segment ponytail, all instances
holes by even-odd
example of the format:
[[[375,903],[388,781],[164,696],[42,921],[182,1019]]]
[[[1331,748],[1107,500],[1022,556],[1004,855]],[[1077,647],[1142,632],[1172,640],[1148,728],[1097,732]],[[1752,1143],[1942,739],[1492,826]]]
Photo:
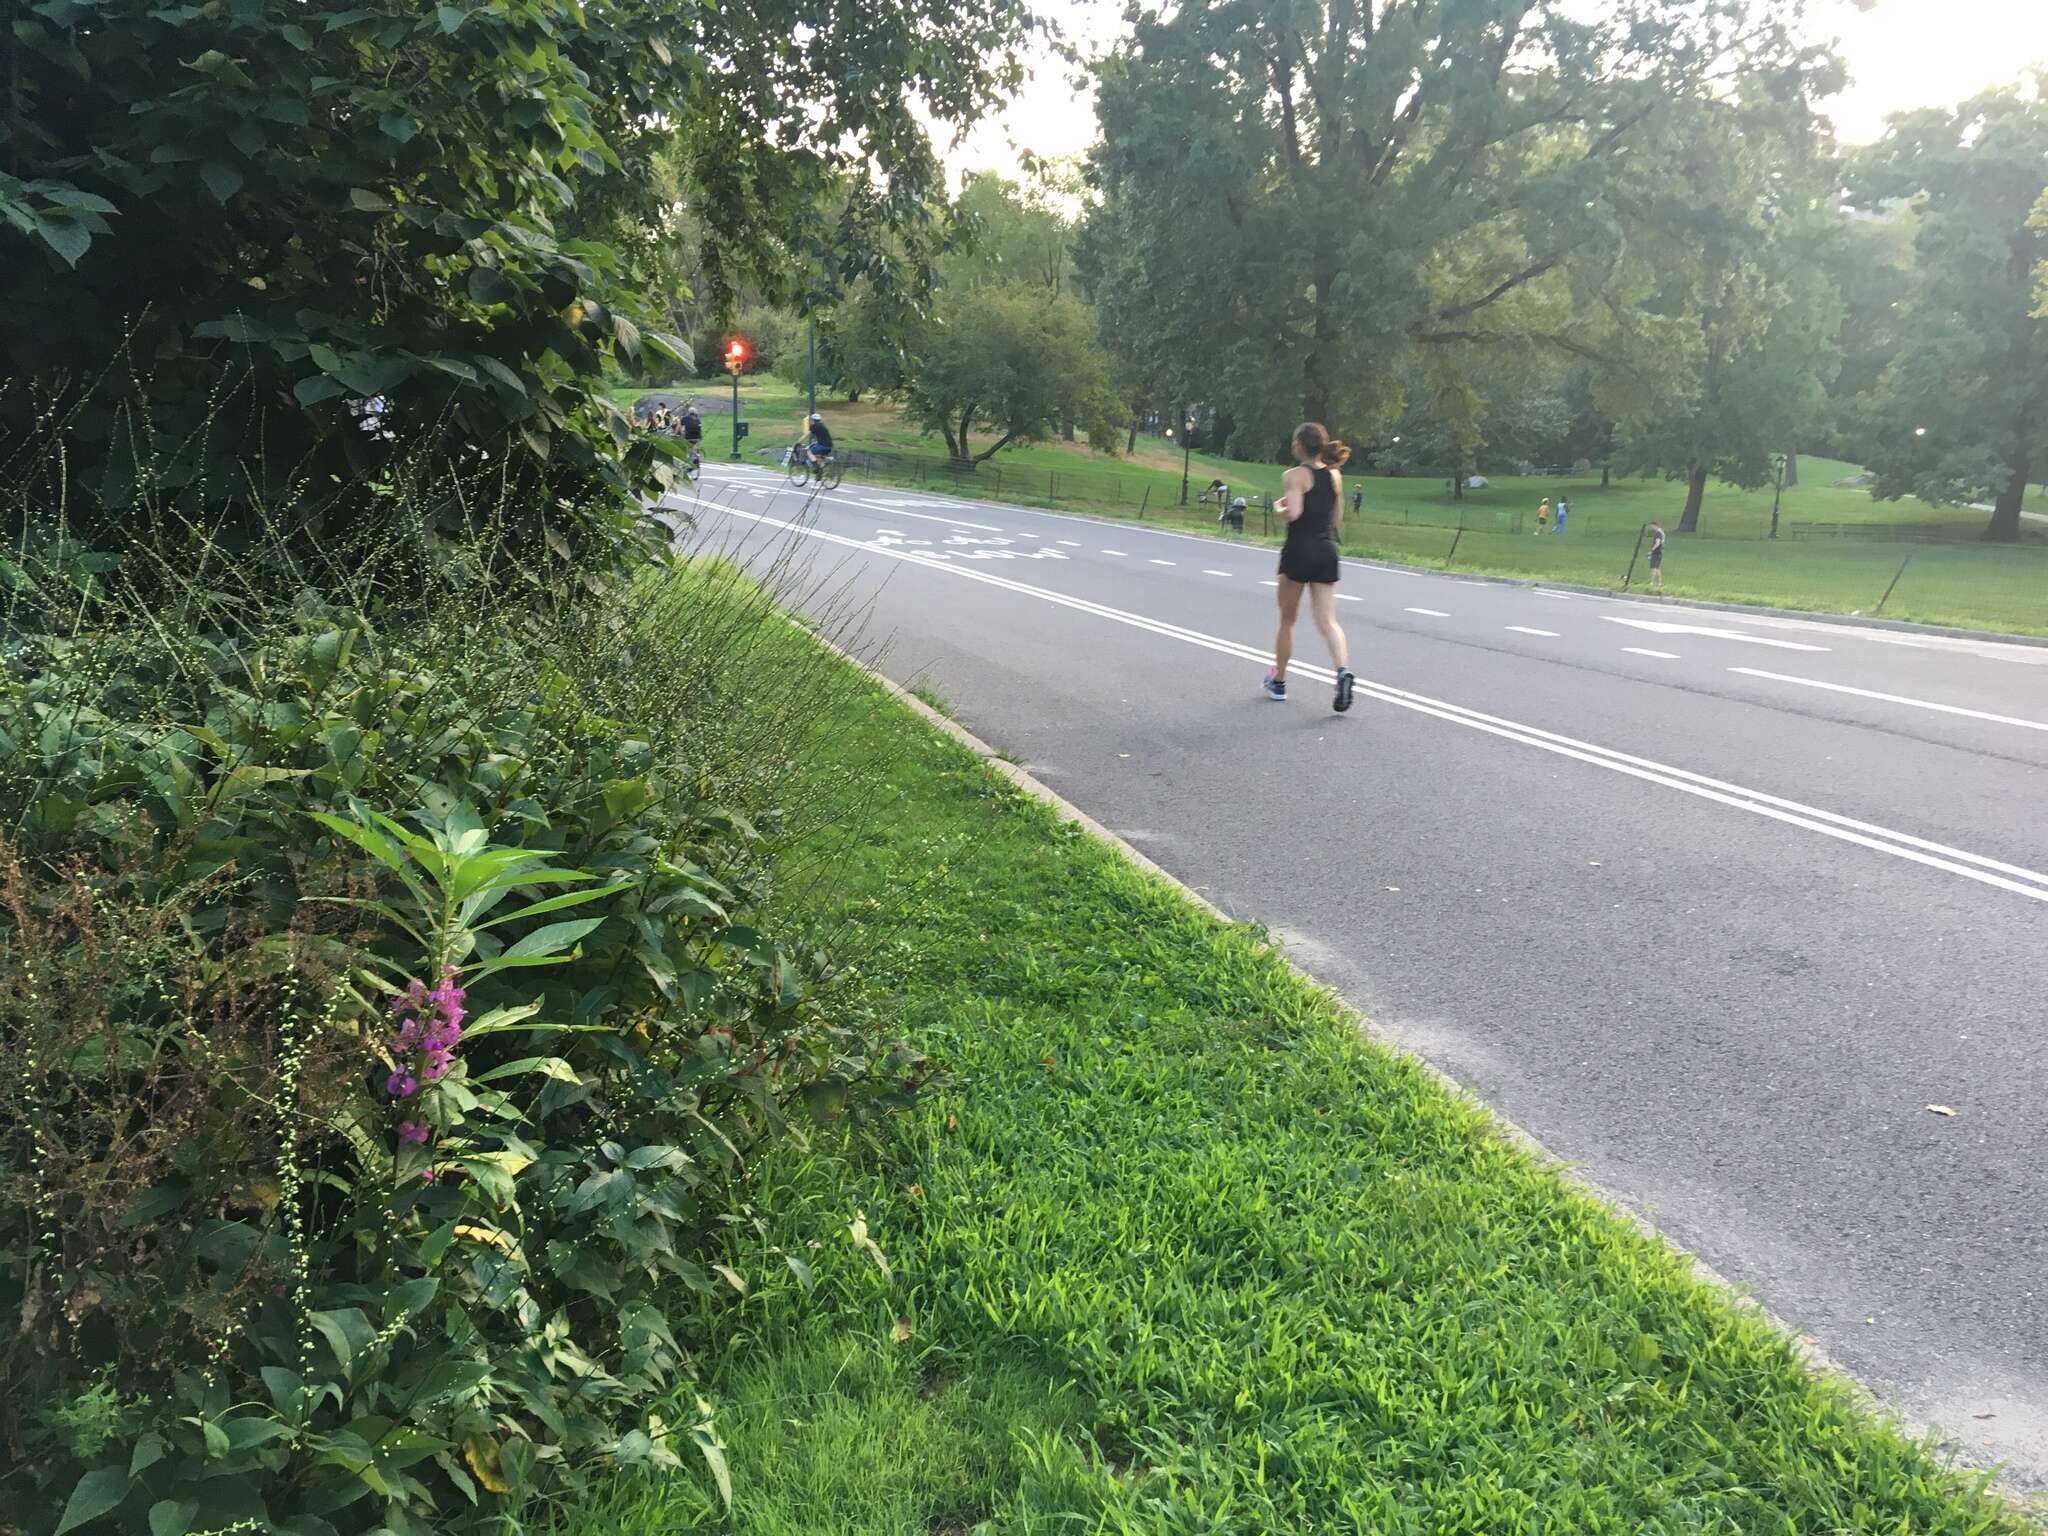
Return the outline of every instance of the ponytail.
[[[1350,456],[1350,450],[1344,443],[1331,437],[1326,427],[1317,422],[1306,422],[1297,427],[1292,439],[1307,458],[1325,467],[1335,468],[1344,464]]]

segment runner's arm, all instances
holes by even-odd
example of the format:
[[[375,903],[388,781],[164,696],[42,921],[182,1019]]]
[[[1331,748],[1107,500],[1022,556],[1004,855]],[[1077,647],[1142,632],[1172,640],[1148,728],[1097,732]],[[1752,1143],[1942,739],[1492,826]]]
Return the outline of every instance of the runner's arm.
[[[1308,470],[1298,466],[1287,470],[1283,476],[1283,494],[1275,506],[1285,520],[1290,523],[1300,517],[1302,495],[1309,482]]]

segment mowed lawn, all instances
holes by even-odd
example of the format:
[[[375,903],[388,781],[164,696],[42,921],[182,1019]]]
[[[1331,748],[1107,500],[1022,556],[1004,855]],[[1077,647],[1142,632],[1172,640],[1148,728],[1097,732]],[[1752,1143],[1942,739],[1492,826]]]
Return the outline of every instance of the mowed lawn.
[[[965,1536],[972,1533],[1431,1536],[1894,1533],[2019,1536],[2022,1518],[1809,1372],[1772,1328],[1695,1279],[1685,1261],[1503,1142],[1485,1114],[1360,1034],[1334,1000],[1296,976],[1258,930],[1221,923],[1059,819],[849,669],[818,697],[813,749],[787,765],[792,847],[777,920],[811,931],[850,968],[840,1007],[879,1010],[935,1059],[935,1090],[903,1119],[772,1150],[751,1167],[720,1258],[731,1272],[686,1339],[718,1416],[733,1488],[729,1515],[704,1470],[623,1478],[599,1501],[558,1512],[557,1536],[729,1530],[766,1536]],[[733,698],[777,695],[811,641],[792,626],[735,668]]]
[[[1858,471],[1841,461],[1802,457],[1800,484],[1783,492],[1778,540],[1766,540],[1774,491],[1710,484],[1698,535],[1681,537],[1674,531],[1685,500],[1683,484],[1661,479],[1584,476],[1499,476],[1457,498],[1446,480],[1352,473],[1348,484],[1365,495],[1362,509],[1346,517],[1345,550],[1353,555],[1471,572],[1639,591],[1649,586],[1638,542],[1646,523],[1661,520],[1669,533],[1664,590],[1674,596],[2048,635],[2048,523],[2029,524],[2021,546],[1984,547],[1971,540],[1988,515],[1972,509],[1876,500],[1864,489],[1832,484]],[[1079,444],[1045,443],[1009,448],[970,476],[945,472],[943,443],[918,431],[894,404],[820,398],[837,442],[849,449],[905,456],[910,462],[881,461],[850,472],[857,481],[910,484],[986,499],[1130,518],[1221,536],[1216,507],[1193,502],[1214,477],[1252,500],[1245,538],[1278,542],[1278,528],[1262,519],[1259,499],[1278,493],[1281,468],[1196,452],[1188,456],[1189,506],[1181,506],[1182,455],[1171,440],[1141,433],[1134,453],[1110,457]],[[742,416],[754,424],[743,450],[752,463],[773,457],[801,431],[805,394],[783,380],[762,374],[742,380]],[[1572,502],[1567,532],[1537,537],[1534,512],[1540,499],[1561,495]],[[1938,525],[1964,536],[1955,543],[1895,542],[1888,536],[1902,525]],[[706,421],[707,445],[715,458],[730,450],[722,418]],[[1854,526],[1866,532],[1848,537],[1802,537],[1802,525]],[[730,398],[711,380],[687,389],[705,400]]]

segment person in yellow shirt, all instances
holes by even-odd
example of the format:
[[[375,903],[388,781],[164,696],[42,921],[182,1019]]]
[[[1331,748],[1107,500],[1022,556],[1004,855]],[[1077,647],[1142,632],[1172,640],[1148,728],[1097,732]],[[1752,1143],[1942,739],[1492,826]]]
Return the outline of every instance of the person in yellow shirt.
[[[1548,531],[1551,512],[1551,502],[1546,496],[1540,503],[1537,513],[1537,527],[1535,531],[1539,537]]]

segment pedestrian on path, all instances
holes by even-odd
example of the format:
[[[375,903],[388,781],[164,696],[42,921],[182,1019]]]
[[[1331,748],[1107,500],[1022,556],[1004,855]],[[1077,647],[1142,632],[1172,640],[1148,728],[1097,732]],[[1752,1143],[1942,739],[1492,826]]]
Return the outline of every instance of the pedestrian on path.
[[[1650,526],[1651,540],[1649,550],[1649,566],[1653,590],[1662,591],[1662,562],[1666,539],[1661,523],[1652,522]]]
[[[1548,531],[1551,509],[1550,499],[1546,497],[1540,503],[1537,512],[1537,519],[1536,536],[1541,536]]]
[[[1562,536],[1565,532],[1569,509],[1568,499],[1561,495],[1558,500],[1556,508],[1555,531],[1558,536]]]
[[[1304,589],[1309,594],[1315,623],[1328,646],[1337,673],[1333,709],[1341,713],[1351,707],[1355,679],[1349,668],[1346,640],[1335,615],[1335,587],[1339,579],[1342,496],[1341,467],[1350,455],[1345,443],[1332,439],[1323,424],[1310,422],[1297,427],[1290,444],[1297,464],[1286,472],[1277,508],[1288,524],[1278,566],[1277,595],[1279,614],[1273,665],[1262,684],[1266,697],[1280,702],[1286,698],[1286,672],[1291,656],[1294,630]]]

